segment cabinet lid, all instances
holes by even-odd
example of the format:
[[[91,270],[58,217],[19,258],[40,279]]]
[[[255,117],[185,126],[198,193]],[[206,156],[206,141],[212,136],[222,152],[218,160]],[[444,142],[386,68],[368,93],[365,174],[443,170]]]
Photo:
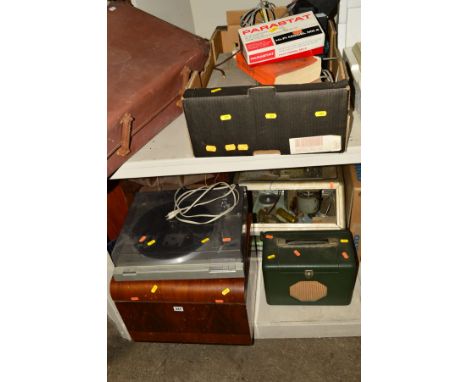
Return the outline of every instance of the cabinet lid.
[[[110,284],[110,292],[112,299],[116,302],[141,302],[164,303],[176,303],[180,304],[195,303],[210,303],[214,304],[233,303],[245,303],[245,278],[211,279],[175,280],[158,280],[116,281],[113,277]]]

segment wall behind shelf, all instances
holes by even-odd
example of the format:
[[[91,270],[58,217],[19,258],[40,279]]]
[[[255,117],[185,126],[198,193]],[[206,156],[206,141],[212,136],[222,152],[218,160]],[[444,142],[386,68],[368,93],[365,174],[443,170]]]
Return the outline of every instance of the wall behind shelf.
[[[226,25],[226,10],[232,10],[249,9],[253,8],[258,4],[258,0],[238,0],[234,1],[230,0],[218,0],[214,1],[198,0],[190,0],[196,34],[206,38],[210,38],[216,26],[222,25]],[[277,6],[284,6],[290,3],[292,0],[271,0]]]
[[[135,7],[162,19],[179,27],[192,33],[195,33],[194,22],[190,0],[131,0],[131,2]],[[205,5],[206,7],[206,0]]]
[[[132,4],[136,7],[186,30],[208,39],[210,38],[216,26],[222,25],[226,25],[226,10],[249,9],[254,7],[258,4],[258,0],[238,0],[234,1],[230,0],[164,0],[132,0]],[[274,0],[275,6],[280,6],[289,4],[291,0]]]
[[[237,9],[249,9],[255,7],[259,1],[255,0],[238,0],[234,2],[231,0],[173,0],[169,1],[165,0],[131,0],[134,6],[190,32],[205,38],[209,39],[216,26],[222,25],[226,25],[226,11]],[[360,41],[360,0],[341,0],[339,6],[339,10],[337,14],[339,35],[338,45],[341,51],[346,46],[352,46],[355,42]],[[291,0],[274,0],[275,6],[284,6],[290,3]]]

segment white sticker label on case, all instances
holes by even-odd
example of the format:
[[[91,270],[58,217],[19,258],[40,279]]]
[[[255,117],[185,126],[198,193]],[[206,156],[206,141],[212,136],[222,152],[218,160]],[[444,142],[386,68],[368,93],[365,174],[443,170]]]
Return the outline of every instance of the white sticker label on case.
[[[323,135],[321,136],[314,136],[297,138],[293,138],[289,139],[290,148],[291,154],[315,153],[319,152],[340,151],[341,149],[341,136],[337,135]]]
[[[182,306],[173,306],[173,310],[177,312],[183,312],[184,310]]]

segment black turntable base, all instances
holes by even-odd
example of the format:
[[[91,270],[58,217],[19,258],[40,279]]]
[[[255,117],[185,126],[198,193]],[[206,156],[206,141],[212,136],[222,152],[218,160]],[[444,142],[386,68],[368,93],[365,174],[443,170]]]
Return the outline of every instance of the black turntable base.
[[[174,207],[174,191],[148,192],[139,192],[135,198],[111,256],[116,267],[114,273],[116,280],[145,280],[157,278],[211,278],[216,269],[224,273],[223,277],[239,277],[239,272],[243,272],[243,244],[246,239],[245,228],[247,216],[247,206],[244,202],[245,190],[238,188],[240,199],[234,210],[217,221],[202,225],[190,224],[173,219],[168,221],[166,216]],[[217,214],[225,210],[230,201],[222,198],[213,203],[196,207],[190,212],[194,215]],[[223,191],[211,191],[214,193]]]

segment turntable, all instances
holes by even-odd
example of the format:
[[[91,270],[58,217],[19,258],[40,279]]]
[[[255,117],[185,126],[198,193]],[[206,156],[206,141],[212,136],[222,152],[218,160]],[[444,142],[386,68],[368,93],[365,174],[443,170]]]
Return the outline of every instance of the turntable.
[[[175,219],[167,220],[166,215],[174,209],[174,199],[175,191],[141,192],[136,195],[111,256],[115,264],[114,277],[116,281],[149,280],[207,279],[214,278],[235,278],[244,277],[244,259],[246,244],[247,203],[244,202],[246,189],[236,186],[239,193],[239,201],[233,210],[218,220],[208,224],[189,224]],[[229,197],[223,197],[212,203],[194,207],[191,213],[195,215],[218,214],[230,207],[233,202]],[[222,196],[222,191],[212,190],[213,197]]]

